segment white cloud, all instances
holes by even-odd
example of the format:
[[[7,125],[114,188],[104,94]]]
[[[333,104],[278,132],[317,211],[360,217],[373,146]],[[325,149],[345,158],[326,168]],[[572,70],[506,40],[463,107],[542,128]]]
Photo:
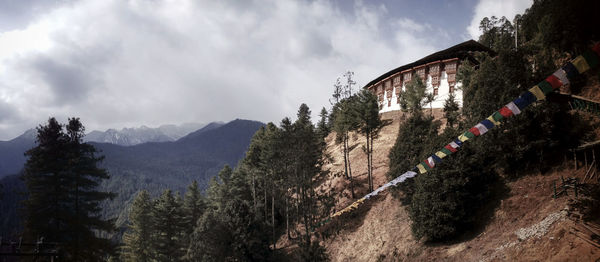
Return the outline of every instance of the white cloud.
[[[436,50],[427,32],[439,30],[406,18],[389,18],[383,6],[368,6],[357,0],[352,14],[344,13],[328,2],[320,1],[303,2],[278,0],[254,2],[198,1],[87,0],[59,7],[40,16],[23,29],[0,33],[0,105],[13,116],[0,118],[0,139],[9,139],[53,116],[64,120],[70,116],[79,116],[88,130],[143,125],[155,126],[166,123],[201,122],[239,118],[278,122],[285,116],[295,116],[299,103],[307,103],[315,115],[327,104],[334,80],[346,70],[354,70],[360,86],[393,68],[420,58]],[[390,31],[382,28],[387,25],[402,25]]]
[[[531,6],[534,0],[504,0],[500,1],[496,0],[480,0],[478,4],[476,5],[474,15],[469,26],[468,25],[467,30],[470,35],[472,39],[478,39],[481,33],[479,30],[479,25],[481,21],[484,17],[488,17],[495,16],[499,18],[505,16],[511,22],[516,14],[523,14],[525,10]]]

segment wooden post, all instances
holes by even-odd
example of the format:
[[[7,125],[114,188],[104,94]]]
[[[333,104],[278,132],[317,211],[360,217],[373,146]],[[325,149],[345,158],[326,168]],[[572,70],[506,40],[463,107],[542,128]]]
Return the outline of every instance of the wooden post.
[[[577,169],[578,166],[577,165],[577,156],[576,151],[572,151],[574,152],[574,166],[576,171]]]

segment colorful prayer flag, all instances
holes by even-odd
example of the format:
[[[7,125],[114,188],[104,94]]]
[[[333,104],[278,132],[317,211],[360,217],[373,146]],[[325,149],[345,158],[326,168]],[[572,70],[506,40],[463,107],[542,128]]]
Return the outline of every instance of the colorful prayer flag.
[[[584,57],[580,55],[581,56],[578,56],[573,60],[571,62],[575,67],[580,74],[581,74],[588,70],[589,68],[589,66]]]
[[[592,48],[592,49],[598,56],[599,58],[600,56],[600,42],[596,43]]]
[[[434,160],[435,163],[439,163],[443,160],[435,154],[430,157]]]
[[[570,83],[567,76],[566,72],[562,69],[559,69],[553,73],[554,76],[559,79],[562,84],[564,85],[568,85]]]
[[[493,117],[494,116],[490,116],[487,118],[485,118],[495,125],[500,125],[500,122],[495,120]]]
[[[479,124],[475,125],[475,128],[477,128],[480,134],[481,135],[485,134],[488,130],[488,128],[484,125],[481,123],[477,123]]]
[[[441,149],[440,152],[444,153],[446,156],[447,154],[447,156],[452,154],[452,151],[448,149],[445,147]],[[447,146],[449,146],[448,144]]]
[[[424,166],[423,167],[428,171],[431,170],[432,167],[428,165],[427,161],[425,160],[420,163]]]
[[[500,124],[500,121],[504,119],[504,116],[498,111],[497,111],[492,114],[492,117],[496,122],[493,123],[496,125]]]
[[[515,102],[510,102],[505,106],[513,113],[511,114],[517,115],[521,113],[520,109],[513,103]]]
[[[537,99],[528,91],[527,91],[513,101],[514,104],[521,110],[522,110],[534,101]],[[530,97],[525,97],[525,96],[529,96]]]
[[[570,62],[568,62],[560,69],[562,69],[566,72],[567,76],[571,82],[575,77],[579,75],[579,73],[576,67]]]
[[[426,160],[426,165],[427,163],[430,168],[436,167],[435,166],[435,162],[432,156],[428,157]]]
[[[445,158],[447,155],[448,154],[446,154],[440,150],[441,151],[439,151],[434,154],[441,159]]]
[[[469,139],[464,133],[462,134],[457,138],[461,141],[464,142],[468,140]]]
[[[449,144],[445,146],[445,149],[449,150],[451,153],[457,152],[457,149],[454,148]]]
[[[543,91],[537,85],[533,87],[528,90],[536,97],[539,102],[539,100],[543,100],[545,99],[545,95]]]
[[[427,171],[421,163],[417,165],[418,171],[419,169],[420,174],[423,174],[427,172]]]
[[[537,86],[541,89],[544,94],[545,95],[546,95],[553,91],[553,89],[552,85],[545,80],[544,80],[539,83],[538,84]]]
[[[500,115],[501,114],[504,118],[506,118],[510,117],[513,113],[512,111],[505,106],[503,107],[498,111]]]
[[[480,134],[479,130],[474,126],[475,127],[471,127],[469,130],[469,132],[470,132],[476,136],[479,136]]]
[[[582,55],[589,66],[590,68],[594,68],[598,66],[599,62],[599,58],[598,57],[593,51],[589,50],[588,50],[582,54]]]
[[[561,85],[562,87],[562,83],[559,78],[554,75],[549,75],[545,80],[551,85],[553,89],[558,89]]]
[[[494,124],[489,119],[485,119],[480,123],[483,124],[488,130],[494,127]]]
[[[452,142],[450,143],[453,147],[454,145],[454,148],[460,148],[458,147],[462,146],[463,142],[458,139],[456,139],[453,141],[454,143],[453,145]]]

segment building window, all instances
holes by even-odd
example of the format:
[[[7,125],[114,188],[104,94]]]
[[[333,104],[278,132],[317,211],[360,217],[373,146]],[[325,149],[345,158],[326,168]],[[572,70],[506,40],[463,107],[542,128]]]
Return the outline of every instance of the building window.
[[[454,85],[450,85],[449,88],[449,93],[453,93],[454,91]]]
[[[438,95],[438,88],[434,88],[433,91],[433,95],[436,96]]]

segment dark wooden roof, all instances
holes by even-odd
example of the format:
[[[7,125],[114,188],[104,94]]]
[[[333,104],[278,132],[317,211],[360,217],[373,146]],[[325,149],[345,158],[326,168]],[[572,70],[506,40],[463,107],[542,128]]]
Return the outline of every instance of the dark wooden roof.
[[[388,72],[371,81],[363,87],[365,88],[375,84],[380,81],[390,76],[402,71],[421,65],[436,61],[454,58],[458,58],[460,60],[468,59],[474,61],[472,56],[473,52],[481,51],[490,53],[490,55],[495,55],[495,52],[489,48],[473,40],[469,40],[451,47],[441,51],[434,53],[416,61],[399,67]]]

